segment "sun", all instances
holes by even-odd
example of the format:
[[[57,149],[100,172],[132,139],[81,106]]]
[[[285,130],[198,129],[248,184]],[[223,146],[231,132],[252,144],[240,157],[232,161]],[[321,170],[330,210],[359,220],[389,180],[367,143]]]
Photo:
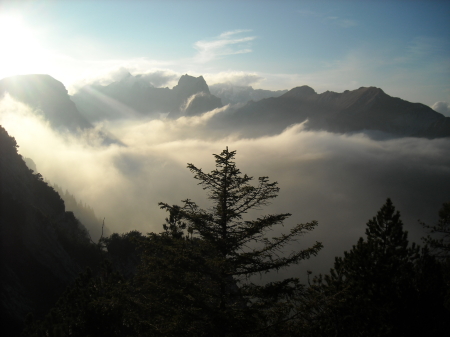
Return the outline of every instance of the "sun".
[[[0,16],[0,79],[9,76],[32,73],[37,73],[42,72],[48,65],[48,57],[46,57],[46,52],[41,46],[33,29],[29,28],[21,17],[17,16],[4,14]]]

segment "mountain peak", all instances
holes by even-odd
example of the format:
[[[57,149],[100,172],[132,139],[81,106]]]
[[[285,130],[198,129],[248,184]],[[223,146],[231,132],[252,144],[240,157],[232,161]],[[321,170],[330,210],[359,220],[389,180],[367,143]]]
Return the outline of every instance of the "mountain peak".
[[[288,98],[288,97],[292,98],[303,99],[308,97],[317,95],[317,94],[314,89],[306,85],[302,85],[304,86],[296,87],[294,88],[289,91],[280,97]]]
[[[183,93],[183,95],[188,97],[200,92],[204,92],[205,93],[210,94],[209,88],[206,82],[203,77],[204,76],[194,77],[187,74],[181,76],[179,80],[177,85],[172,89]]]

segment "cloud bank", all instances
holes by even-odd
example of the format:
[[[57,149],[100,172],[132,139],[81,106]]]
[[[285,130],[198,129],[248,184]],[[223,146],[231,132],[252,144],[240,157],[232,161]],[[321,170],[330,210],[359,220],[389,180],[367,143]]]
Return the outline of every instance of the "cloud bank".
[[[305,131],[302,125],[293,125],[278,135],[254,138],[233,134],[232,130],[212,132],[208,127],[208,121],[217,114],[226,113],[226,107],[193,117],[182,117],[176,120],[161,120],[130,119],[103,125],[128,146],[92,146],[88,140],[54,132],[45,121],[24,105],[5,97],[0,103],[0,122],[20,146],[19,153],[35,162],[38,170],[46,179],[63,187],[94,208],[98,217],[105,217],[107,226],[113,231],[124,232],[136,229],[143,232],[160,232],[166,215],[156,204],[161,201],[178,205],[182,199],[190,198],[206,209],[209,204],[204,192],[186,168],[188,162],[207,171],[214,169],[213,153],[219,153],[227,146],[232,150],[237,150],[236,162],[241,171],[255,177],[268,176],[271,181],[278,181],[281,191],[278,197],[266,209],[250,213],[249,217],[270,213],[288,212],[293,214],[283,228],[274,229],[274,234],[287,230],[295,223],[319,220],[319,228],[293,246],[303,247],[316,240],[323,242],[325,248],[318,256],[289,271],[299,276],[307,268],[317,272],[326,271],[331,265],[335,256],[350,248],[364,232],[367,219],[372,218],[389,196],[400,211],[411,238],[417,241],[424,233],[417,221],[419,218],[432,224],[437,218],[437,212],[443,202],[450,200],[450,140],[407,138],[374,141],[364,134],[345,135]],[[279,277],[287,276],[280,272]]]

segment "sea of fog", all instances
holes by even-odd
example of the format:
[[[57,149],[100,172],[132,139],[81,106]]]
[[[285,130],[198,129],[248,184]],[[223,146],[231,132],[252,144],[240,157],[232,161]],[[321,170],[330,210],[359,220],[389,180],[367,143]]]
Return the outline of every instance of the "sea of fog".
[[[325,247],[318,256],[270,277],[275,279],[293,275],[305,278],[307,269],[317,272],[326,272],[336,256],[351,248],[364,233],[366,221],[373,217],[389,196],[400,212],[410,238],[418,243],[425,233],[418,220],[434,224],[437,220],[437,213],[442,203],[450,200],[450,139],[438,139],[404,138],[376,140],[364,133],[348,135],[303,130],[303,124],[292,125],[277,135],[253,138],[229,130],[211,131],[207,121],[216,114],[224,113],[225,107],[200,116],[149,120],[137,118],[97,124],[96,129],[77,136],[52,129],[39,113],[6,95],[0,103],[0,123],[17,142],[21,156],[30,158],[36,163],[37,169],[49,183],[59,185],[93,208],[100,219],[105,218],[107,227],[113,232],[124,232],[138,230],[144,233],[162,231],[162,225],[167,214],[157,206],[160,201],[179,205],[183,199],[190,198],[204,208],[211,206],[204,192],[186,166],[189,162],[206,171],[214,169],[214,154],[218,154],[226,147],[237,151],[236,163],[242,172],[254,177],[267,176],[273,181],[277,181],[281,189],[278,197],[266,208],[249,213],[248,219],[270,213],[293,213],[283,227],[274,228],[267,236],[274,236],[282,232],[287,232],[292,225],[317,220],[319,224],[316,229],[291,245],[288,249],[300,249],[320,240]],[[96,139],[99,129],[108,130],[125,144],[104,146]]]

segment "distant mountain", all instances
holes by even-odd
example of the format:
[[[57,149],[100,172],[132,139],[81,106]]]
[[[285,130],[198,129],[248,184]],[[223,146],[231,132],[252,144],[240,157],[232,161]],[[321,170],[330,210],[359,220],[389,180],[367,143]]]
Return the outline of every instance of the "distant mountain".
[[[94,269],[99,265],[102,256],[98,247],[90,241],[85,228],[74,216],[72,212],[66,212],[64,202],[56,191],[45,183],[40,174],[35,174],[26,165],[22,157],[18,154],[15,139],[9,136],[5,129],[0,126],[0,232],[1,308],[2,324],[0,330],[3,336],[18,336],[26,315],[30,312],[36,317],[43,317],[53,305],[68,285],[88,266]]]
[[[66,128],[72,131],[80,129],[92,128],[92,125],[80,114],[75,105],[71,100],[66,89],[63,84],[48,75],[34,74],[32,75],[22,75],[5,78],[0,81],[0,97],[7,92],[14,98],[35,108],[41,109],[44,116],[51,124],[54,128]]]
[[[64,85],[49,75],[37,74],[21,75],[5,78],[0,81],[0,100],[7,92],[15,99],[26,104],[42,113],[43,117],[50,122],[51,127],[58,131],[69,131],[73,133],[88,131],[96,132],[97,137],[103,140],[103,144],[117,143],[121,143],[111,135],[101,131],[94,130],[93,126],[78,110],[76,106],[70,98]]]
[[[307,121],[305,127],[310,130],[322,130],[339,133],[348,133],[366,131],[378,137],[388,135],[396,137],[422,137],[429,138],[450,137],[450,117],[446,117],[427,106],[419,103],[413,103],[387,95],[382,89],[374,87],[362,87],[356,90],[339,93],[329,91],[319,94],[306,85],[286,91],[255,90],[251,87],[235,86],[231,84],[217,84],[209,87],[202,76],[197,77],[183,75],[172,89],[154,87],[144,75],[133,75],[127,73],[121,79],[108,85],[92,84],[82,88],[70,98],[64,86],[59,82],[47,75],[26,75],[7,78],[0,81],[0,94],[8,92],[14,97],[36,108],[41,108],[45,116],[54,127],[80,130],[92,128],[91,122],[106,120],[137,118],[158,118],[162,116],[175,119],[184,116],[198,115],[230,103],[233,105],[225,111],[212,117],[208,125],[211,131],[218,130],[223,134],[227,132],[237,132],[247,137],[255,137],[280,133],[290,125]],[[105,142],[119,142],[109,135],[101,134]]]
[[[165,88],[156,88],[139,75],[134,76],[129,73],[123,78],[108,85],[92,84],[81,88],[72,98],[84,115],[92,122],[106,120],[145,116],[159,118],[160,114],[169,114],[168,118],[177,118],[183,115],[197,115],[223,106],[220,99],[210,93],[208,86],[202,76],[196,77],[185,75],[181,76],[178,83],[173,89]]]
[[[231,104],[246,103],[250,101],[258,101],[262,99],[273,97],[278,97],[286,93],[289,90],[282,90],[274,91],[259,89],[254,89],[250,86],[240,86],[234,85],[230,83],[220,83],[218,84],[214,84],[209,87],[212,94],[220,98],[224,105]]]
[[[427,106],[419,103],[413,103],[387,95],[381,89],[373,87],[364,87],[351,91],[347,90],[342,93],[328,91],[318,95],[313,89],[307,86],[295,88],[280,96],[249,103],[226,114],[214,116],[215,120],[211,121],[212,125],[223,128],[227,125],[232,128],[255,136],[278,133],[290,125],[308,120],[306,128],[312,130],[322,130],[339,133],[348,133],[368,130],[377,131],[401,137],[420,137],[431,138],[450,137],[450,117],[446,117]]]

